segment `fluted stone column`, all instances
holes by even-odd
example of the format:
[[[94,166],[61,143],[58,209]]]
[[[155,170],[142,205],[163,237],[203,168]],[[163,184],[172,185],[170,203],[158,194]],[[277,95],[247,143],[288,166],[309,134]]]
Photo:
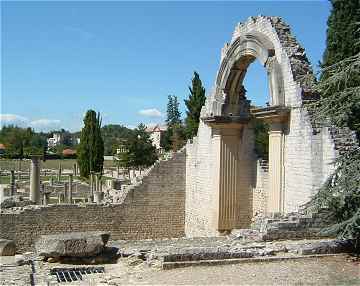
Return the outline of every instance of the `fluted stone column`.
[[[40,202],[40,160],[41,156],[39,155],[34,155],[32,156],[31,157],[30,176],[30,200],[34,202],[35,204],[39,204]]]
[[[68,201],[71,205],[72,201],[72,192],[73,178],[73,174],[69,174],[68,189]]]
[[[269,192],[268,196],[267,209],[268,213],[282,213],[284,210],[284,184],[283,180],[284,176],[284,138],[283,127],[282,123],[271,123],[269,133]]]

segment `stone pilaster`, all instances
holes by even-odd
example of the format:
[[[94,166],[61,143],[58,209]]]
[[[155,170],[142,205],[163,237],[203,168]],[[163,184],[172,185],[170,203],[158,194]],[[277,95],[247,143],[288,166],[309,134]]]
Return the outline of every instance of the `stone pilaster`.
[[[284,140],[283,123],[270,123],[269,138],[269,190],[267,206],[267,213],[282,213],[284,210]]]

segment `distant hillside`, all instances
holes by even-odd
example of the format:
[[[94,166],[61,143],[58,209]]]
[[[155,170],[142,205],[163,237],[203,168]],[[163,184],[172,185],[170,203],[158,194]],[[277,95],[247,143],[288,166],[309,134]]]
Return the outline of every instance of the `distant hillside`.
[[[131,135],[133,132],[132,130],[124,126],[116,124],[110,124],[102,127],[101,132],[102,130],[102,135],[104,143],[104,147],[105,149],[104,151],[105,155],[112,155],[116,153],[116,149],[121,145],[123,141],[128,139]]]

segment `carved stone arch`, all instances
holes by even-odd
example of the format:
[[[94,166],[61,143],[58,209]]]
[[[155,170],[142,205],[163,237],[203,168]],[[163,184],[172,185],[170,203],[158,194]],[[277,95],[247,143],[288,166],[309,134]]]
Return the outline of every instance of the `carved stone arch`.
[[[235,110],[234,106],[228,106],[236,102],[238,97],[245,96],[243,82],[249,65],[258,59],[262,65],[267,69],[268,79],[270,94],[270,105],[277,106],[285,105],[283,74],[281,67],[276,58],[274,45],[266,35],[256,31],[244,35],[239,37],[229,45],[226,53],[221,65],[216,82],[218,86],[218,90],[222,91],[224,100],[221,115],[228,115],[229,113],[239,115]]]

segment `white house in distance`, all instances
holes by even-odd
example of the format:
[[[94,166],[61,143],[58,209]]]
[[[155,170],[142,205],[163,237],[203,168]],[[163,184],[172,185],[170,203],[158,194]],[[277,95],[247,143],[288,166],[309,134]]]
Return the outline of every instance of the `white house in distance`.
[[[160,141],[161,143],[161,137],[165,134],[163,133],[167,130],[167,126],[165,125],[160,125],[158,124],[153,127],[149,127],[145,130],[150,134],[150,139],[152,140],[153,144],[156,148],[158,150],[162,149],[161,148]]]
[[[53,136],[52,137],[47,139],[48,147],[54,147],[60,144],[62,138],[62,134],[60,133],[53,133]]]

